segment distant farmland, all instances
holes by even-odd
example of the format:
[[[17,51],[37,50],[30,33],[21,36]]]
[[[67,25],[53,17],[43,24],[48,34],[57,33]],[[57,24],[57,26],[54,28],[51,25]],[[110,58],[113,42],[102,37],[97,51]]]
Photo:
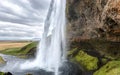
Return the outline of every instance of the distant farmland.
[[[32,42],[24,41],[26,42],[20,41],[0,41],[0,50],[3,50],[11,48],[20,48]]]

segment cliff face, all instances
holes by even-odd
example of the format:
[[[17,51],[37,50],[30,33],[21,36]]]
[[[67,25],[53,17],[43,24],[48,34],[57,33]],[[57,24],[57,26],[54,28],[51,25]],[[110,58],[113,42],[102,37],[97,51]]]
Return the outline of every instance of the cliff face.
[[[120,42],[120,0],[67,0],[67,6],[66,11],[68,23],[67,25],[68,35],[70,40],[76,40],[78,41],[82,39],[82,40],[85,39],[97,38],[99,39],[103,38],[109,41]]]
[[[74,52],[70,54],[68,58],[72,58],[79,63],[82,63],[85,68],[90,67],[90,69],[94,69],[87,64],[87,67],[85,63],[85,62],[89,62],[84,59],[87,59],[88,61],[87,57],[82,56],[85,54],[80,54],[81,50],[82,51],[93,57],[99,58],[98,59],[98,69],[100,68],[109,61],[119,60],[120,56],[120,0],[67,0],[66,17],[67,15],[67,39],[69,39],[70,48],[71,49],[69,50]],[[106,72],[104,74],[100,74],[103,72],[101,70],[97,72],[93,75],[107,75]],[[105,62],[101,61],[105,58]],[[91,64],[94,66],[95,66],[95,64]],[[105,72],[106,70],[108,68],[105,68]],[[95,62],[89,61],[93,63]],[[116,69],[115,67],[114,71]],[[76,49],[75,51],[73,50]],[[113,64],[112,66],[114,66]],[[118,73],[117,71],[116,73]],[[113,74],[112,72],[111,74]]]

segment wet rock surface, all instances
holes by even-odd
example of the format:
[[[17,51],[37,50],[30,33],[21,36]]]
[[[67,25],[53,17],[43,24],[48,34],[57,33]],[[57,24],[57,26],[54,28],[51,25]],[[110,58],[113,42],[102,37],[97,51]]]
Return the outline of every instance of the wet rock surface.
[[[60,68],[60,75],[82,75],[83,73],[81,68],[76,64],[69,61],[66,62],[62,64],[64,65]]]

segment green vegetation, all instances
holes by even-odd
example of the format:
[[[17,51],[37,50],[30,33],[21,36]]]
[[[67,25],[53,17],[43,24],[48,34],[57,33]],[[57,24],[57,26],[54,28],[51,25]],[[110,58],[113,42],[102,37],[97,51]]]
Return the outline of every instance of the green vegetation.
[[[97,64],[98,64],[98,59],[96,57],[91,56],[86,53],[86,52],[84,52],[83,50],[79,50],[79,52],[76,52],[77,51],[77,48],[75,48],[72,50],[68,52],[68,56],[70,56],[71,57],[70,60],[74,61],[80,64],[80,65],[83,66],[84,69],[86,69],[86,70],[96,70],[98,68],[98,65]],[[74,53],[75,55],[73,55]],[[75,53],[76,53],[76,54]],[[71,56],[70,56],[71,55]]]
[[[0,72],[0,75],[12,75],[12,73],[8,72]]]
[[[33,42],[21,48],[11,48],[4,50],[0,51],[0,53],[3,53],[4,54],[17,56],[23,58],[28,58],[26,57],[31,56],[35,53],[37,44],[39,44],[37,42]]]
[[[2,51],[1,52],[1,53],[11,55],[18,55],[18,51],[22,48],[9,48],[11,49],[6,49]]]
[[[2,64],[6,63],[2,57],[0,55],[0,64]]]
[[[120,75],[120,61],[111,61],[109,62],[97,71],[92,75]]]
[[[5,75],[5,73],[4,72],[0,72],[0,75]]]
[[[83,50],[79,51],[78,55],[76,55],[74,59],[84,67],[85,69],[90,70],[94,70],[98,68],[97,63],[98,63],[98,59],[95,57],[89,55],[83,51],[81,51]]]
[[[86,72],[86,70],[91,71],[97,71],[93,74],[96,75],[120,75],[120,43],[118,42],[108,41],[105,39],[91,39],[89,40],[84,40],[79,42],[78,40],[78,42],[74,41],[76,42],[73,41],[71,46],[69,47],[73,48],[69,51],[68,52],[68,59],[74,62],[77,62]],[[106,64],[107,64],[107,66],[103,66]],[[102,69],[99,69],[100,68]]]
[[[75,52],[75,50],[76,52],[78,48],[74,48],[67,53],[68,57],[70,56],[74,56],[73,55]]]

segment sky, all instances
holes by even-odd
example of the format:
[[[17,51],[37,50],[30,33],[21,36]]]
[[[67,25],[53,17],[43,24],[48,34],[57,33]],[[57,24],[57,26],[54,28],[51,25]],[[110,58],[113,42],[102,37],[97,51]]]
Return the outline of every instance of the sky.
[[[50,0],[0,0],[0,40],[25,40],[41,38],[43,31],[44,22],[48,11]]]

